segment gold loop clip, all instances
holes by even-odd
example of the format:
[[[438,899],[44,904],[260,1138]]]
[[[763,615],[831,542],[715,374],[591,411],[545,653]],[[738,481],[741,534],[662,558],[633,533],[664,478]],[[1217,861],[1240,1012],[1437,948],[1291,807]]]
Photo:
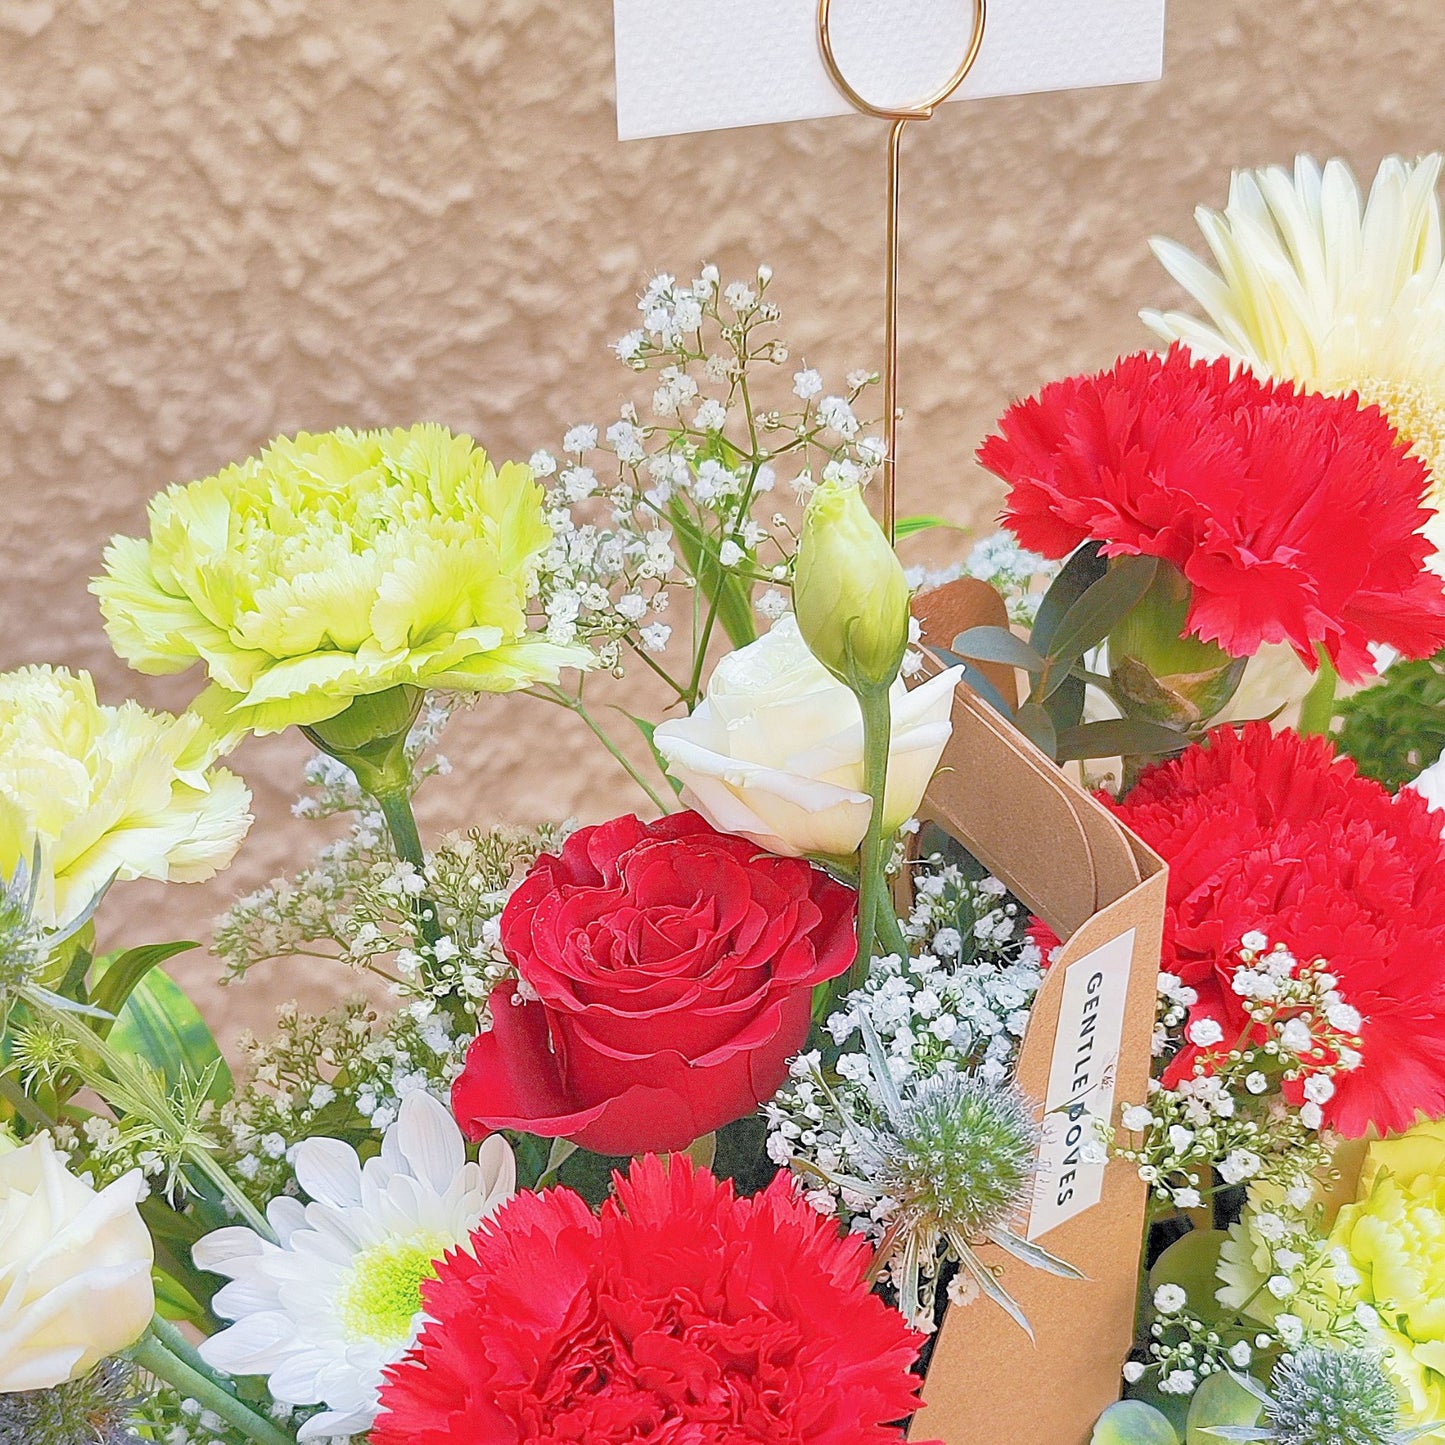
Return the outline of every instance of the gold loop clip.
[[[885,438],[883,524],[891,542],[895,536],[898,399],[898,288],[900,241],[901,144],[903,132],[910,121],[931,119],[937,108],[955,94],[970,74],[982,48],[987,18],[987,0],[972,0],[974,20],[968,51],[945,85],[927,99],[906,108],[890,108],[874,104],[861,95],[845,76],[835,54],[831,27],[832,0],[818,0],[818,36],[824,64],[834,85],[853,108],[866,115],[891,122],[888,170],[885,409]]]

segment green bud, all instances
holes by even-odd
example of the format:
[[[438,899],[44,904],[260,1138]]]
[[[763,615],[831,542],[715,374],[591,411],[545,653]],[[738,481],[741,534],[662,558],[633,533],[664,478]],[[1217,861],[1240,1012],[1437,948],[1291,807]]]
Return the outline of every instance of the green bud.
[[[405,742],[420,711],[425,694],[422,689],[409,685],[400,685],[376,694],[359,696],[340,715],[302,729],[305,734],[319,748],[351,769],[364,789],[377,798],[409,789],[411,774],[405,755]]]
[[[817,488],[806,512],[795,564],[794,607],[800,631],[813,654],[830,672],[857,692],[889,687],[897,676],[909,642],[910,593],[900,562],[857,487],[827,481]]]
[[[1150,590],[1109,635],[1109,665],[1114,697],[1126,715],[1192,732],[1205,728],[1232,700],[1244,675],[1248,659],[1235,659],[1215,644],[1184,634],[1185,622],[1193,592],[1187,580],[1173,565],[1162,561]]]

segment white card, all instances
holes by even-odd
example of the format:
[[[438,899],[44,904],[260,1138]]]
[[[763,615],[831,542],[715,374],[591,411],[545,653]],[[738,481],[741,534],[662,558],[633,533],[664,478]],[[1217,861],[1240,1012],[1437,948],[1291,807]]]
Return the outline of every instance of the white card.
[[[1130,930],[1069,967],[1053,1055],[1038,1174],[1027,1236],[1033,1242],[1101,1200],[1106,1163],[1090,1161],[1088,1146],[1102,1143],[1098,1126],[1111,1122],[1133,955],[1134,931]]]
[[[834,86],[822,61],[817,34],[817,0],[614,0],[619,130],[622,140],[848,114],[851,108]],[[958,98],[974,98],[1158,80],[1162,73],[1166,0],[991,0],[981,54]],[[972,0],[833,0],[834,53],[853,87],[874,105],[907,106],[925,98],[945,84],[970,43]]]

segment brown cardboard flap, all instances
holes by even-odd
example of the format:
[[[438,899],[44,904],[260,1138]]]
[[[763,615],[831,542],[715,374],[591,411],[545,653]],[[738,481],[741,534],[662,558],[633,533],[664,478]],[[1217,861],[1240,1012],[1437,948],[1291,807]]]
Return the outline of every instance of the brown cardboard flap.
[[[974,627],[991,626],[1006,628],[1010,626],[1006,605],[997,590],[979,579],[961,578],[945,586],[920,595],[914,599],[913,609],[926,639],[937,646],[948,647],[959,634]],[[1017,682],[1015,669],[1005,664],[977,663],[977,667],[1013,708],[1017,705]]]
[[[953,736],[922,813],[957,839],[1066,941],[1054,959],[1032,1012],[1017,1071],[1018,1083],[1043,1112],[1060,1073],[1099,1108],[1111,1085],[1113,1118],[1121,1107],[1146,1098],[1168,875],[1160,859],[977,695],[962,686],[955,704]],[[1036,1335],[1034,1344],[1002,1310],[983,1300],[947,1311],[909,1439],[956,1445],[1085,1445],[1099,1414],[1118,1396],[1121,1366],[1132,1343],[1147,1194],[1133,1167],[1116,1160],[1092,1178],[1100,1201],[1073,1214],[1053,1208],[1072,1187],[1071,1158],[1057,1155],[1083,1136],[1070,1128],[1077,1116],[1057,1099],[1045,1125],[1054,1131],[1054,1152],[1031,1220],[1041,1244],[1083,1272],[1085,1280],[1065,1280],[1020,1264],[991,1246],[979,1251],[1023,1308]],[[989,605],[972,586],[949,602],[935,600],[926,612],[958,631],[959,615],[988,613]],[[1118,1047],[1100,1045],[1089,1010],[1096,980],[1101,998],[1110,988]]]
[[[1106,1168],[1101,1202],[1044,1236],[1041,1244],[1085,1273],[1084,1281],[1067,1280],[1021,1265],[990,1246],[979,1252],[1023,1309],[1036,1335],[1033,1343],[1003,1311],[985,1300],[947,1310],[924,1389],[925,1408],[913,1420],[909,1440],[961,1445],[1007,1442],[1011,1445],[1086,1445],[1097,1417],[1120,1395],[1120,1369],[1132,1345],[1147,1199],[1145,1188],[1128,1162],[1115,1160]],[[1066,975],[1102,947],[1132,932],[1133,965],[1114,1095],[1114,1110],[1146,1098],[1166,876],[1162,870],[1082,925],[1058,958],[1036,1003],[1017,1073],[1022,1088],[1036,1101],[1046,1098]]]

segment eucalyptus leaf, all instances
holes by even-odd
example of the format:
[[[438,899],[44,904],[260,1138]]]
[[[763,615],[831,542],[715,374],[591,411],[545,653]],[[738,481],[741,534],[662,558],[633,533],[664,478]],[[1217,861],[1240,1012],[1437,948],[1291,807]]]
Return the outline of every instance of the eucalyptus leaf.
[[[952,651],[963,658],[1008,665],[1033,673],[1043,673],[1049,662],[1030,645],[1007,628],[994,626],[978,626],[966,630],[953,639]]]
[[[1189,740],[1177,730],[1164,725],[1133,719],[1110,719],[1065,729],[1058,734],[1057,761],[1064,762],[1092,758],[1154,756],[1178,752]]]
[[[966,659],[946,649],[931,647],[927,649],[947,667],[959,666],[963,669],[964,681],[992,707],[1006,718],[1013,719],[1014,710],[981,670]]]
[[[1091,541],[1078,548],[1068,559],[1045,593],[1036,615],[1031,637],[1032,645],[1043,655],[1050,654],[1054,638],[1063,619],[1089,588],[1107,573],[1108,561],[1100,555],[1100,543]]]
[[[1052,689],[1044,705],[1058,733],[1078,727],[1082,722],[1086,701],[1087,686],[1083,678],[1071,674],[1056,688]]]
[[[1067,674],[1068,668],[1087,652],[1101,644],[1117,624],[1145,595],[1153,581],[1159,565],[1157,559],[1150,557],[1126,557],[1116,561],[1102,578],[1090,585],[1059,622],[1046,650],[1054,672]]]
[[[1218,1427],[1248,1428],[1258,1425],[1264,1407],[1258,1395],[1228,1371],[1220,1371],[1205,1377],[1192,1398],[1187,1419],[1186,1445],[1208,1445],[1209,1440],[1219,1438]]]
[[[1148,1275],[1148,1295],[1150,1300],[1161,1285],[1173,1283],[1185,1291],[1191,1313],[1211,1325],[1220,1322],[1227,1313],[1216,1299],[1219,1261],[1228,1235],[1225,1231],[1196,1229],[1180,1238],[1160,1255]]]
[[[1050,757],[1059,760],[1058,755],[1059,738],[1049,714],[1039,703],[1031,701],[1020,706],[1015,716],[1016,725],[1038,748]]]

